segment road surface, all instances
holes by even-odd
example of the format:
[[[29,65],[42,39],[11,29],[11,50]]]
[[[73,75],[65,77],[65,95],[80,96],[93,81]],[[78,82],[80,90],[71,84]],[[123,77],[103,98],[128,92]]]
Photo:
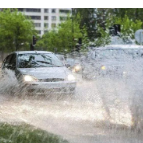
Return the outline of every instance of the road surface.
[[[51,96],[37,96],[19,97],[10,95],[6,92],[0,94],[0,122],[6,122],[15,123],[24,122],[30,124],[47,131],[61,136],[66,139],[71,143],[143,143],[143,133],[135,131],[130,129],[132,123],[131,120],[131,114],[129,108],[129,95],[131,95],[131,90],[127,89],[122,83],[114,81],[114,84],[109,81],[107,82],[102,80],[100,81],[92,82],[79,80],[77,87],[76,95],[72,98],[68,96],[59,96],[59,97],[55,95]],[[2,81],[0,87],[4,88],[3,84]]]

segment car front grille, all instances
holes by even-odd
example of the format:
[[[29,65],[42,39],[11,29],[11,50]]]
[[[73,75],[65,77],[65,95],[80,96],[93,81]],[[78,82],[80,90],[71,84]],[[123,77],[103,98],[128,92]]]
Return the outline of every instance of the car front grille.
[[[60,78],[50,78],[46,79],[41,79],[38,81],[43,82],[55,82],[64,81],[64,79]]]

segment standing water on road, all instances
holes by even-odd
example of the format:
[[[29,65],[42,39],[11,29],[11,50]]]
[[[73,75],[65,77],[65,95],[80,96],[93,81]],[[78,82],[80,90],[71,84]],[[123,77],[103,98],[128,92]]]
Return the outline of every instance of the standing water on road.
[[[136,73],[132,73],[132,79],[122,79],[118,78],[102,77],[95,80],[88,80],[82,79],[82,75],[78,74],[76,76],[78,82],[77,83],[76,93],[74,96],[60,95],[61,96],[56,95],[48,96],[50,95],[20,96],[22,93],[19,89],[15,78],[1,78],[0,83],[0,122],[24,122],[35,126],[55,134],[61,135],[65,139],[72,143],[108,143],[116,143],[142,143],[143,138],[142,133],[142,100],[142,90],[143,84],[141,80],[141,76],[140,72]],[[136,124],[134,128],[134,123]]]

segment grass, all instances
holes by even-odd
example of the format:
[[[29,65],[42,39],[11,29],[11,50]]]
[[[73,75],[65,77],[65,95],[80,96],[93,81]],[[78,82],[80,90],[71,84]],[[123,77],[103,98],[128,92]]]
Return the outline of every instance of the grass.
[[[13,125],[5,123],[1,123],[0,126],[0,143],[69,143],[65,140],[64,140],[58,136],[52,134],[40,129],[37,129],[33,127],[26,124],[17,125]]]

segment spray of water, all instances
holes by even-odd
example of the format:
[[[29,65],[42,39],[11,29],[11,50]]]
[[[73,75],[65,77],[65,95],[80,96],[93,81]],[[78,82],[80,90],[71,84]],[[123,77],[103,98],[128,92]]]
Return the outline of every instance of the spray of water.
[[[138,131],[142,131],[142,111],[143,107],[142,103],[142,90],[143,84],[141,80],[142,72],[140,68],[142,64],[139,60],[134,63],[130,62],[125,66],[128,72],[128,78],[111,78],[110,76],[102,77],[92,80],[86,80],[82,78],[82,74],[75,74],[78,82],[76,90],[76,94],[72,97],[67,95],[61,95],[57,99],[58,95],[46,96],[36,96],[36,94],[32,96],[19,96],[23,94],[23,91],[19,87],[18,83],[13,73],[9,71],[10,77],[1,77],[0,82],[0,120],[6,122],[25,122],[32,125],[62,136],[67,139],[73,143],[77,143],[114,142],[142,142],[142,134],[138,135]],[[131,70],[134,66],[135,70]],[[132,127],[136,130],[132,131]]]

